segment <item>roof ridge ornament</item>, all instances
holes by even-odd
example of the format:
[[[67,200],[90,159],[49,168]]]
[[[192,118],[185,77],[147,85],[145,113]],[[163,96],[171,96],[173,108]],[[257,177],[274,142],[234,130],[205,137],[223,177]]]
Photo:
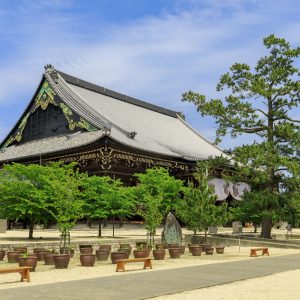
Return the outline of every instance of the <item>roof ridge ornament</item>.
[[[54,67],[50,64],[46,64],[48,65],[44,66],[45,70],[45,73],[51,76],[51,77],[55,82],[57,85],[58,81],[58,74]]]
[[[132,139],[134,139],[137,133],[137,132],[134,131],[127,134],[128,139],[129,138]]]

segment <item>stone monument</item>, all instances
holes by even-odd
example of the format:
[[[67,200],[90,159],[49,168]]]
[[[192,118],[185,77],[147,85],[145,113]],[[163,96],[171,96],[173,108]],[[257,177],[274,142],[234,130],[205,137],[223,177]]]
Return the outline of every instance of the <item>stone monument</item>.
[[[182,231],[180,226],[174,215],[170,212],[169,212],[167,216],[166,222],[162,233],[162,241],[163,243],[172,244],[177,244],[181,245],[182,241]]]
[[[5,219],[0,219],[0,233],[6,233],[7,227],[7,220]]]

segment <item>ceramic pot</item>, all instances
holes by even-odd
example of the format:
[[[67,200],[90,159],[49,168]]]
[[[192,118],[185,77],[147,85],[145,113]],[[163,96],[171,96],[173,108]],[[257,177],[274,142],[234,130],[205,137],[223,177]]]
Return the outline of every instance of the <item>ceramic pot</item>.
[[[39,262],[40,261],[44,261],[44,255],[50,251],[46,250],[36,250],[36,252],[35,252],[37,256]]]
[[[70,260],[70,255],[68,254],[56,254],[53,256],[54,264],[56,269],[60,269],[67,268]]]
[[[98,249],[100,250],[96,250],[96,256],[97,260],[102,261],[106,261],[108,259],[110,252],[111,251],[102,250]]]
[[[164,260],[165,256],[165,249],[157,249],[152,251],[154,259],[157,260]]]
[[[171,258],[180,258],[181,252],[182,250],[179,248],[169,248],[169,254]]]
[[[30,272],[34,272],[36,268],[38,259],[36,255],[29,255],[28,257],[24,258],[21,256],[18,258],[18,262],[20,267],[27,266],[31,267]]]
[[[13,247],[14,251],[20,251],[22,253],[27,253],[28,249],[27,247],[14,247],[14,249]]]
[[[191,245],[190,248],[190,250],[193,256],[201,256],[202,251],[202,247],[198,245]]]
[[[80,248],[80,253],[83,254],[92,254],[93,252],[93,248],[91,247],[83,247],[85,248]]]
[[[207,255],[213,255],[214,251],[214,248],[210,247],[212,248],[206,248],[205,251]]]
[[[86,254],[81,254],[80,257],[81,266],[92,267],[94,266],[96,260],[96,256],[95,254],[91,254],[85,253]]]
[[[112,246],[107,244],[105,245],[99,245],[99,250],[103,250],[104,252],[104,250],[110,252],[111,252],[111,248]]]
[[[134,258],[145,258],[149,256],[149,250],[147,249],[143,249],[139,250],[134,250],[133,252]]]
[[[23,253],[20,251],[7,251],[7,257],[8,263],[17,263],[19,258],[19,256]]]
[[[224,248],[226,247],[222,246],[218,246],[220,247],[215,247],[217,255],[218,254],[224,254]]]
[[[0,261],[3,261],[5,255],[5,251],[1,250],[0,253]]]
[[[55,253],[52,253],[48,252],[44,254],[44,259],[45,265],[54,265],[54,257]]]
[[[128,258],[128,254],[126,252],[118,251],[116,252],[111,252],[111,260],[114,265],[116,262],[116,260],[121,259],[126,259]]]

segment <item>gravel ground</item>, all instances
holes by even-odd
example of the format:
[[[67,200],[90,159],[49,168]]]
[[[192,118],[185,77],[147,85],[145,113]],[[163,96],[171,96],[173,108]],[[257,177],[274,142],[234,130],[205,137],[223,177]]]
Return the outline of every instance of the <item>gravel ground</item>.
[[[50,283],[69,281],[106,276],[121,276],[126,273],[118,272],[120,273],[115,272],[115,265],[111,264],[110,261],[103,262],[97,261],[95,267],[80,267],[79,256],[75,255],[67,269],[56,269],[52,266],[47,266],[42,263],[44,262],[39,262],[35,272],[31,272],[31,281],[30,285],[38,285]],[[136,270],[133,272],[153,272],[160,270],[179,268],[189,266],[228,262],[240,260],[267,259],[266,257],[249,258],[250,248],[248,247],[241,247],[241,248],[234,246],[225,248],[225,254],[204,255],[198,257],[194,257],[189,253],[186,252],[180,259],[170,259],[167,253],[165,261],[153,261],[153,270],[141,270],[141,263],[126,265],[126,270]],[[0,277],[0,289],[4,289],[11,288],[28,286],[28,283],[24,282],[19,282],[19,275],[15,273],[10,274],[2,274]],[[272,257],[277,256],[298,253],[300,250],[288,249],[270,248],[269,251]],[[18,264],[10,264],[5,260],[0,262],[0,268],[16,266]],[[257,280],[261,282],[265,280],[261,278]],[[218,299],[227,299],[225,298],[215,298]],[[204,288],[201,292],[204,290],[210,290]],[[185,298],[185,295],[179,295]],[[169,300],[174,298],[165,298]]]

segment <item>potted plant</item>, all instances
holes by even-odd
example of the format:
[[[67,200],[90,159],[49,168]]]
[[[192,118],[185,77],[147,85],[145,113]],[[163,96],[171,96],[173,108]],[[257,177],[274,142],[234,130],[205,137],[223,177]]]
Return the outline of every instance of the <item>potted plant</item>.
[[[114,265],[116,262],[116,260],[121,259],[125,259],[129,257],[128,253],[124,251],[118,250],[120,251],[115,252],[111,252],[111,260]]]
[[[164,243],[156,243],[155,246],[156,249],[168,249],[168,244]]]
[[[70,254],[71,250],[70,243],[70,230],[75,224],[77,220],[83,216],[83,206],[84,202],[81,198],[79,187],[81,186],[82,180],[85,175],[80,174],[75,168],[76,164],[72,163],[67,165],[63,165],[59,163],[53,163],[49,166],[48,179],[49,178],[47,196],[53,200],[51,213],[53,217],[57,222],[58,228],[61,233],[60,244],[59,249],[62,249],[61,254],[57,254],[53,256],[55,268],[67,268],[70,260]]]
[[[80,253],[85,254],[83,253],[92,254],[93,252],[93,246],[91,245],[79,245],[79,247]]]
[[[5,255],[5,251],[4,250],[0,250],[0,261],[3,261]]]
[[[193,256],[201,256],[202,251],[202,247],[199,245],[190,245],[190,252],[191,252]]]
[[[144,258],[148,257],[150,253],[150,249],[145,245],[143,244],[139,244],[141,245],[137,246],[137,249],[133,251],[134,258]]]
[[[38,261],[44,261],[44,257],[45,253],[48,253],[49,251],[45,249],[41,250],[40,248],[40,250],[34,249],[35,251],[33,252],[37,255]]]
[[[8,263],[17,263],[19,258],[19,256],[24,252],[20,251],[11,250],[6,252],[7,256]]]
[[[57,252],[53,247],[52,249],[44,254],[44,259],[45,265],[54,265],[54,255],[58,253]]]
[[[206,254],[209,255],[213,255],[214,251],[214,248],[212,247],[206,247],[205,250]]]
[[[91,253],[82,253],[81,255],[80,253],[80,258],[81,266],[91,267],[94,266],[96,259],[96,255]]]
[[[36,255],[30,255],[27,253],[23,253],[19,256],[18,261],[20,267],[24,266],[28,266],[31,267],[31,272],[34,272],[36,268],[38,259]]]
[[[155,249],[152,250],[153,256],[155,260],[164,260],[165,256],[165,244],[155,244]]]
[[[112,246],[108,244],[99,244],[99,250],[107,250],[105,251],[111,252],[111,248]]]
[[[23,253],[27,253],[28,249],[27,247],[14,247],[13,250],[15,251],[19,251]]]
[[[198,231],[204,231],[204,244],[207,240],[208,227],[212,225],[216,226],[225,224],[228,219],[230,214],[228,213],[226,201],[220,206],[215,205],[216,199],[217,198],[213,191],[212,187],[209,184],[207,172],[208,167],[206,162],[198,162],[197,166],[198,172],[193,174],[196,182],[196,185],[194,181],[189,182],[184,194],[184,200],[179,202],[176,209],[176,213],[187,226],[187,229],[194,231],[194,235]]]
[[[218,254],[224,254],[224,250],[225,246],[220,245],[222,246],[217,246],[215,247],[217,255]]]
[[[132,246],[129,244],[120,244],[119,250],[118,251],[125,252],[128,254],[128,258],[130,255],[132,250]]]
[[[106,249],[99,249],[97,250],[96,251],[96,256],[97,260],[102,261],[106,261],[108,258],[110,254],[110,253],[111,252]]]
[[[72,246],[68,247],[65,248],[61,247],[59,253],[61,254],[65,253],[70,255],[70,258],[73,258],[75,252],[75,248]]]
[[[170,258],[180,258],[180,256],[182,252],[182,250],[178,247],[174,248],[169,248],[169,252]]]

